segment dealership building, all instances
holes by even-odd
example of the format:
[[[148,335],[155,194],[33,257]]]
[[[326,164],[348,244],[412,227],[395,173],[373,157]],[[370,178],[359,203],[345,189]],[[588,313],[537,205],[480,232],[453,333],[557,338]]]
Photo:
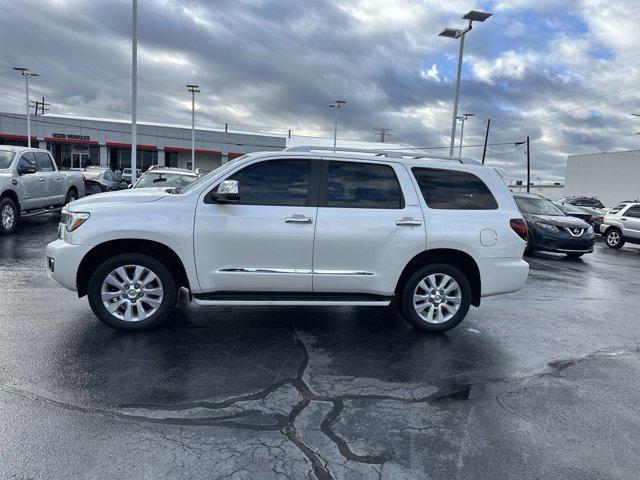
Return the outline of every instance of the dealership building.
[[[45,114],[41,115],[31,115],[31,128],[32,146],[49,149],[60,169],[81,168],[94,165],[108,166],[117,171],[131,166],[131,121],[66,115]],[[279,151],[288,147],[304,145],[323,146],[333,146],[333,138],[314,137],[286,134],[248,132],[231,129],[195,128],[195,167],[209,172],[229,160],[248,153],[262,151]],[[145,170],[152,165],[191,168],[191,145],[192,131],[190,126],[143,122],[139,122],[137,129],[137,168]],[[0,112],[0,144],[27,145],[27,127],[25,114],[7,113]],[[343,147],[376,149],[381,147],[381,143],[339,140],[338,145]],[[401,145],[385,143],[384,148],[401,149]]]

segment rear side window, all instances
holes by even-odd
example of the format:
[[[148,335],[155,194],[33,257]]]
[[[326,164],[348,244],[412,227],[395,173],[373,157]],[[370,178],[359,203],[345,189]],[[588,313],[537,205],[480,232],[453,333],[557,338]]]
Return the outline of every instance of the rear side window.
[[[42,152],[34,152],[38,169],[39,171],[46,172],[50,172],[54,171],[53,164],[51,158],[48,153]]]
[[[326,207],[359,208],[384,209],[403,209],[403,198],[398,180],[392,167],[385,165],[354,162],[347,162],[329,161],[328,166],[326,200]]]
[[[467,172],[452,170],[424,168],[413,168],[412,171],[417,181],[427,206],[432,209],[463,210],[490,210],[498,208],[497,201],[485,183],[477,176]]]
[[[640,206],[633,206],[626,211],[624,215],[628,217],[639,218],[640,218]]]
[[[607,213],[608,214],[616,214],[622,210],[626,205],[627,204],[619,204],[610,209]]]
[[[289,206],[306,206],[309,192],[310,174],[310,160],[269,160],[250,165],[228,177],[228,179],[238,181],[240,197],[239,204],[256,205]]]

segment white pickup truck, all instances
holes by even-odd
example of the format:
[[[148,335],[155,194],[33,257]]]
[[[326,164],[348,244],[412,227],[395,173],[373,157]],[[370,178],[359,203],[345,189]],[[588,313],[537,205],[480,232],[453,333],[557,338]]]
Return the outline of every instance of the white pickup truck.
[[[8,234],[13,232],[16,228],[21,215],[34,213],[52,208],[59,208],[76,199],[84,197],[85,191],[82,172],[63,172],[59,171],[49,151],[42,149],[11,146],[2,145],[0,149],[0,234]]]

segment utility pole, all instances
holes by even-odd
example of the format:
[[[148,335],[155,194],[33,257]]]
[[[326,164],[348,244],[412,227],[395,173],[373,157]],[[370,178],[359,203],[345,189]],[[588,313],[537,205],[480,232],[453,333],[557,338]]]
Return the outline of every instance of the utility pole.
[[[530,193],[530,175],[531,171],[530,160],[530,139],[527,135],[526,144],[527,166],[527,193]]]
[[[42,102],[40,102],[41,108],[41,114],[43,115],[50,109],[48,108],[44,108],[50,106],[50,104],[49,103],[45,103],[45,98],[43,95],[42,100]]]
[[[334,103],[330,104],[329,107],[335,109],[334,132],[334,143],[333,147],[334,149],[334,153],[335,153],[337,142],[338,119],[338,114],[340,107],[341,109],[344,104],[346,104],[346,101],[342,100],[335,100]]]
[[[462,157],[463,138],[464,130],[464,124],[467,119],[475,115],[471,113],[466,113],[461,116],[456,118],[461,121],[461,128],[460,139],[459,150],[459,154],[458,158]]]
[[[384,128],[377,128],[376,131],[378,132],[379,138],[379,143],[386,143],[386,138],[391,136],[390,132],[391,130],[392,129]]]
[[[490,127],[491,119],[489,118],[487,122],[487,125],[485,137],[484,146],[482,158],[482,164],[486,163],[485,162],[486,153],[488,144],[489,131]]]

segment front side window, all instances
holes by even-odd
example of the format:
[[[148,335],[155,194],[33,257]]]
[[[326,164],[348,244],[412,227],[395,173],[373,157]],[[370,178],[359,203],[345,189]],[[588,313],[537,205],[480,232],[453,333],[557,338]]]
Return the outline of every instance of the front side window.
[[[615,206],[606,213],[609,214],[616,214],[622,210],[624,207],[625,209],[626,204],[620,204]]]
[[[403,199],[399,182],[392,167],[385,165],[354,162],[345,162],[329,161],[328,166],[326,201],[326,207],[389,209],[403,209]]]
[[[36,160],[33,153],[31,152],[25,152],[21,157],[18,163],[18,166],[32,166],[37,168]]]
[[[248,205],[263,205],[302,206],[306,205],[309,191],[310,173],[311,162],[307,160],[273,160],[256,163],[248,166],[228,177],[227,180],[238,180],[240,199],[238,203]]]
[[[427,206],[432,209],[461,210],[490,210],[498,208],[497,201],[485,183],[476,175],[462,171],[426,168],[413,168],[412,171],[417,181]]]
[[[51,158],[48,153],[42,152],[34,152],[35,157],[37,165],[39,171],[46,172],[50,172],[54,171],[53,164]]]

